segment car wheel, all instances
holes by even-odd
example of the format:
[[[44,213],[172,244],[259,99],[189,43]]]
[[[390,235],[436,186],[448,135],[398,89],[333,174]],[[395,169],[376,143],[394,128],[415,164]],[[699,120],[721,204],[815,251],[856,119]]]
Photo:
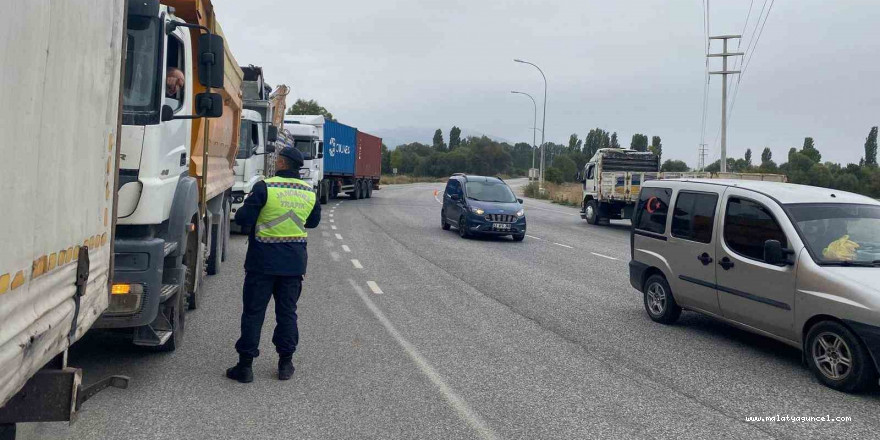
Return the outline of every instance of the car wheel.
[[[450,225],[446,220],[445,212],[441,211],[441,226],[443,230],[450,230]]]
[[[836,390],[846,392],[858,392],[866,389],[875,382],[877,375],[869,353],[859,339],[846,327],[836,321],[823,321],[813,326],[808,332],[804,349],[809,366],[817,378],[827,386]]]
[[[463,238],[467,238],[471,235],[470,234],[467,228],[467,221],[465,217],[461,216],[459,220],[457,228],[460,236]]]
[[[665,278],[660,275],[652,275],[646,282],[644,288],[644,304],[646,311],[651,319],[662,324],[673,324],[679,317],[682,310],[675,301],[670,288]]]
[[[588,223],[592,225],[597,224],[598,220],[598,206],[596,200],[591,200],[586,203],[585,209],[585,217]]]
[[[525,237],[525,234],[513,234],[512,237],[514,241],[519,242],[523,241]]]

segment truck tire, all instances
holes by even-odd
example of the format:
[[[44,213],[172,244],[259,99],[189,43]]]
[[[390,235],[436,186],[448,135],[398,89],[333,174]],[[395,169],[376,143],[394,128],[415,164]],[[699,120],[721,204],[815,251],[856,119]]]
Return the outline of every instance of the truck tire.
[[[372,180],[368,180],[364,182],[367,184],[367,198],[371,198],[372,197],[373,187],[373,182]]]
[[[174,351],[182,345],[184,340],[186,312],[188,306],[185,292],[178,291],[178,293],[161,305],[160,313],[163,313],[171,324],[171,337],[163,344],[155,347],[155,351],[164,352],[170,352]]]
[[[329,203],[329,192],[330,194],[329,182],[323,179],[319,184],[319,203],[323,205]]]
[[[222,224],[223,218],[221,218],[221,223],[219,224],[211,225],[211,236],[210,251],[207,256],[206,270],[208,275],[215,275],[219,272],[221,264],[222,244],[223,237],[222,236]]]
[[[350,194],[350,199],[355,200],[359,199],[360,187],[359,182],[355,181],[352,191]]]
[[[227,258],[227,253],[228,245],[231,233],[231,200],[227,199],[226,203],[224,205],[224,221],[222,224],[222,229],[221,229],[223,238],[222,243],[221,261],[225,262]]]
[[[204,277],[205,245],[201,237],[204,235],[203,227],[200,226],[197,233],[190,232],[187,234],[185,255],[183,259],[186,270],[185,293],[188,310],[196,310],[199,304],[199,291]],[[198,221],[195,217],[193,221]]]
[[[596,225],[598,223],[599,215],[598,203],[594,200],[589,200],[585,207],[585,218],[588,223],[592,225]]]

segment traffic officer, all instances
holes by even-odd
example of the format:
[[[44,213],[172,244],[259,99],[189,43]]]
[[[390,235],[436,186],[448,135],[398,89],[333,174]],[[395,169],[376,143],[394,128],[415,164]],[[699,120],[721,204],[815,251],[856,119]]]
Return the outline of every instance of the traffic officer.
[[[226,371],[227,377],[246,384],[253,381],[252,361],[258,356],[261,331],[270,297],[275,299],[276,325],[272,341],[279,356],[278,377],[281,381],[290,379],[294,371],[292,360],[299,339],[296,310],[307,265],[307,228],[316,228],[320,221],[321,212],[313,187],[298,178],[304,157],[297,149],[287,147],[278,152],[276,160],[276,176],[256,184],[235,217],[236,223],[250,230],[245,265],[246,273],[243,290],[243,309],[241,319],[241,335],[235,346],[239,356],[239,363]]]

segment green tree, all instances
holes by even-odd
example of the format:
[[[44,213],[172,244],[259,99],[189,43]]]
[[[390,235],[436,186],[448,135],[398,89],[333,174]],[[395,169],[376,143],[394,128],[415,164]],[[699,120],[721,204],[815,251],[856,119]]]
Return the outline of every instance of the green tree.
[[[748,168],[752,168],[752,152],[750,148],[748,148],[745,153],[744,158],[745,161]]]
[[[690,170],[687,164],[680,160],[673,160],[669,159],[671,160],[667,160],[662,164],[661,169],[662,172],[686,172]]]
[[[772,152],[769,147],[765,147],[762,152],[761,157],[761,164],[763,165],[768,162],[772,161]]]
[[[821,155],[815,147],[813,137],[806,137],[801,152],[803,154],[809,158],[815,163],[821,163]]]
[[[444,142],[442,130],[438,128],[435,132],[433,138],[433,147],[435,151],[439,152],[443,152],[447,150],[447,146]]]
[[[610,137],[610,148],[620,148],[620,144],[619,144],[617,132],[613,132]]]
[[[643,134],[638,133],[633,135],[631,142],[630,148],[637,151],[647,151],[648,145],[648,140],[647,136]]]
[[[461,142],[461,129],[456,126],[453,126],[450,131],[449,138],[449,147],[448,145],[450,151],[454,150],[460,146]]]
[[[384,141],[381,145],[381,169],[383,173],[388,174],[392,173],[391,158],[391,153],[388,148]]]
[[[581,151],[582,143],[582,141],[578,139],[578,135],[576,134],[571,134],[569,139],[568,146],[568,150],[571,152],[577,151]]]
[[[662,144],[660,136],[652,136],[652,142],[650,147],[650,151],[655,154],[658,158],[658,160],[662,158]]]
[[[866,139],[865,146],[864,145],[865,150],[864,163],[869,166],[877,166],[878,132],[878,128],[879,127],[875,126],[870,129],[869,135]]]
[[[323,115],[326,119],[335,120],[330,112],[314,100],[308,100],[298,99],[286,112],[287,115]]]
[[[563,155],[556,158],[553,168],[560,171],[560,180],[564,182],[570,181],[574,181],[576,174],[578,169],[574,161],[566,155]]]

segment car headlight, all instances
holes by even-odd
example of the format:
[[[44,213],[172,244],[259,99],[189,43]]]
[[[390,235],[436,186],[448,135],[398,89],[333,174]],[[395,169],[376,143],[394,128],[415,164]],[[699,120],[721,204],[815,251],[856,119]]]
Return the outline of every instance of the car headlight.
[[[517,212],[516,213],[517,217],[523,217],[524,215],[524,210],[522,209]]]
[[[474,213],[478,215],[483,215],[485,211],[483,209],[475,207],[472,207],[471,209],[473,213]]]

